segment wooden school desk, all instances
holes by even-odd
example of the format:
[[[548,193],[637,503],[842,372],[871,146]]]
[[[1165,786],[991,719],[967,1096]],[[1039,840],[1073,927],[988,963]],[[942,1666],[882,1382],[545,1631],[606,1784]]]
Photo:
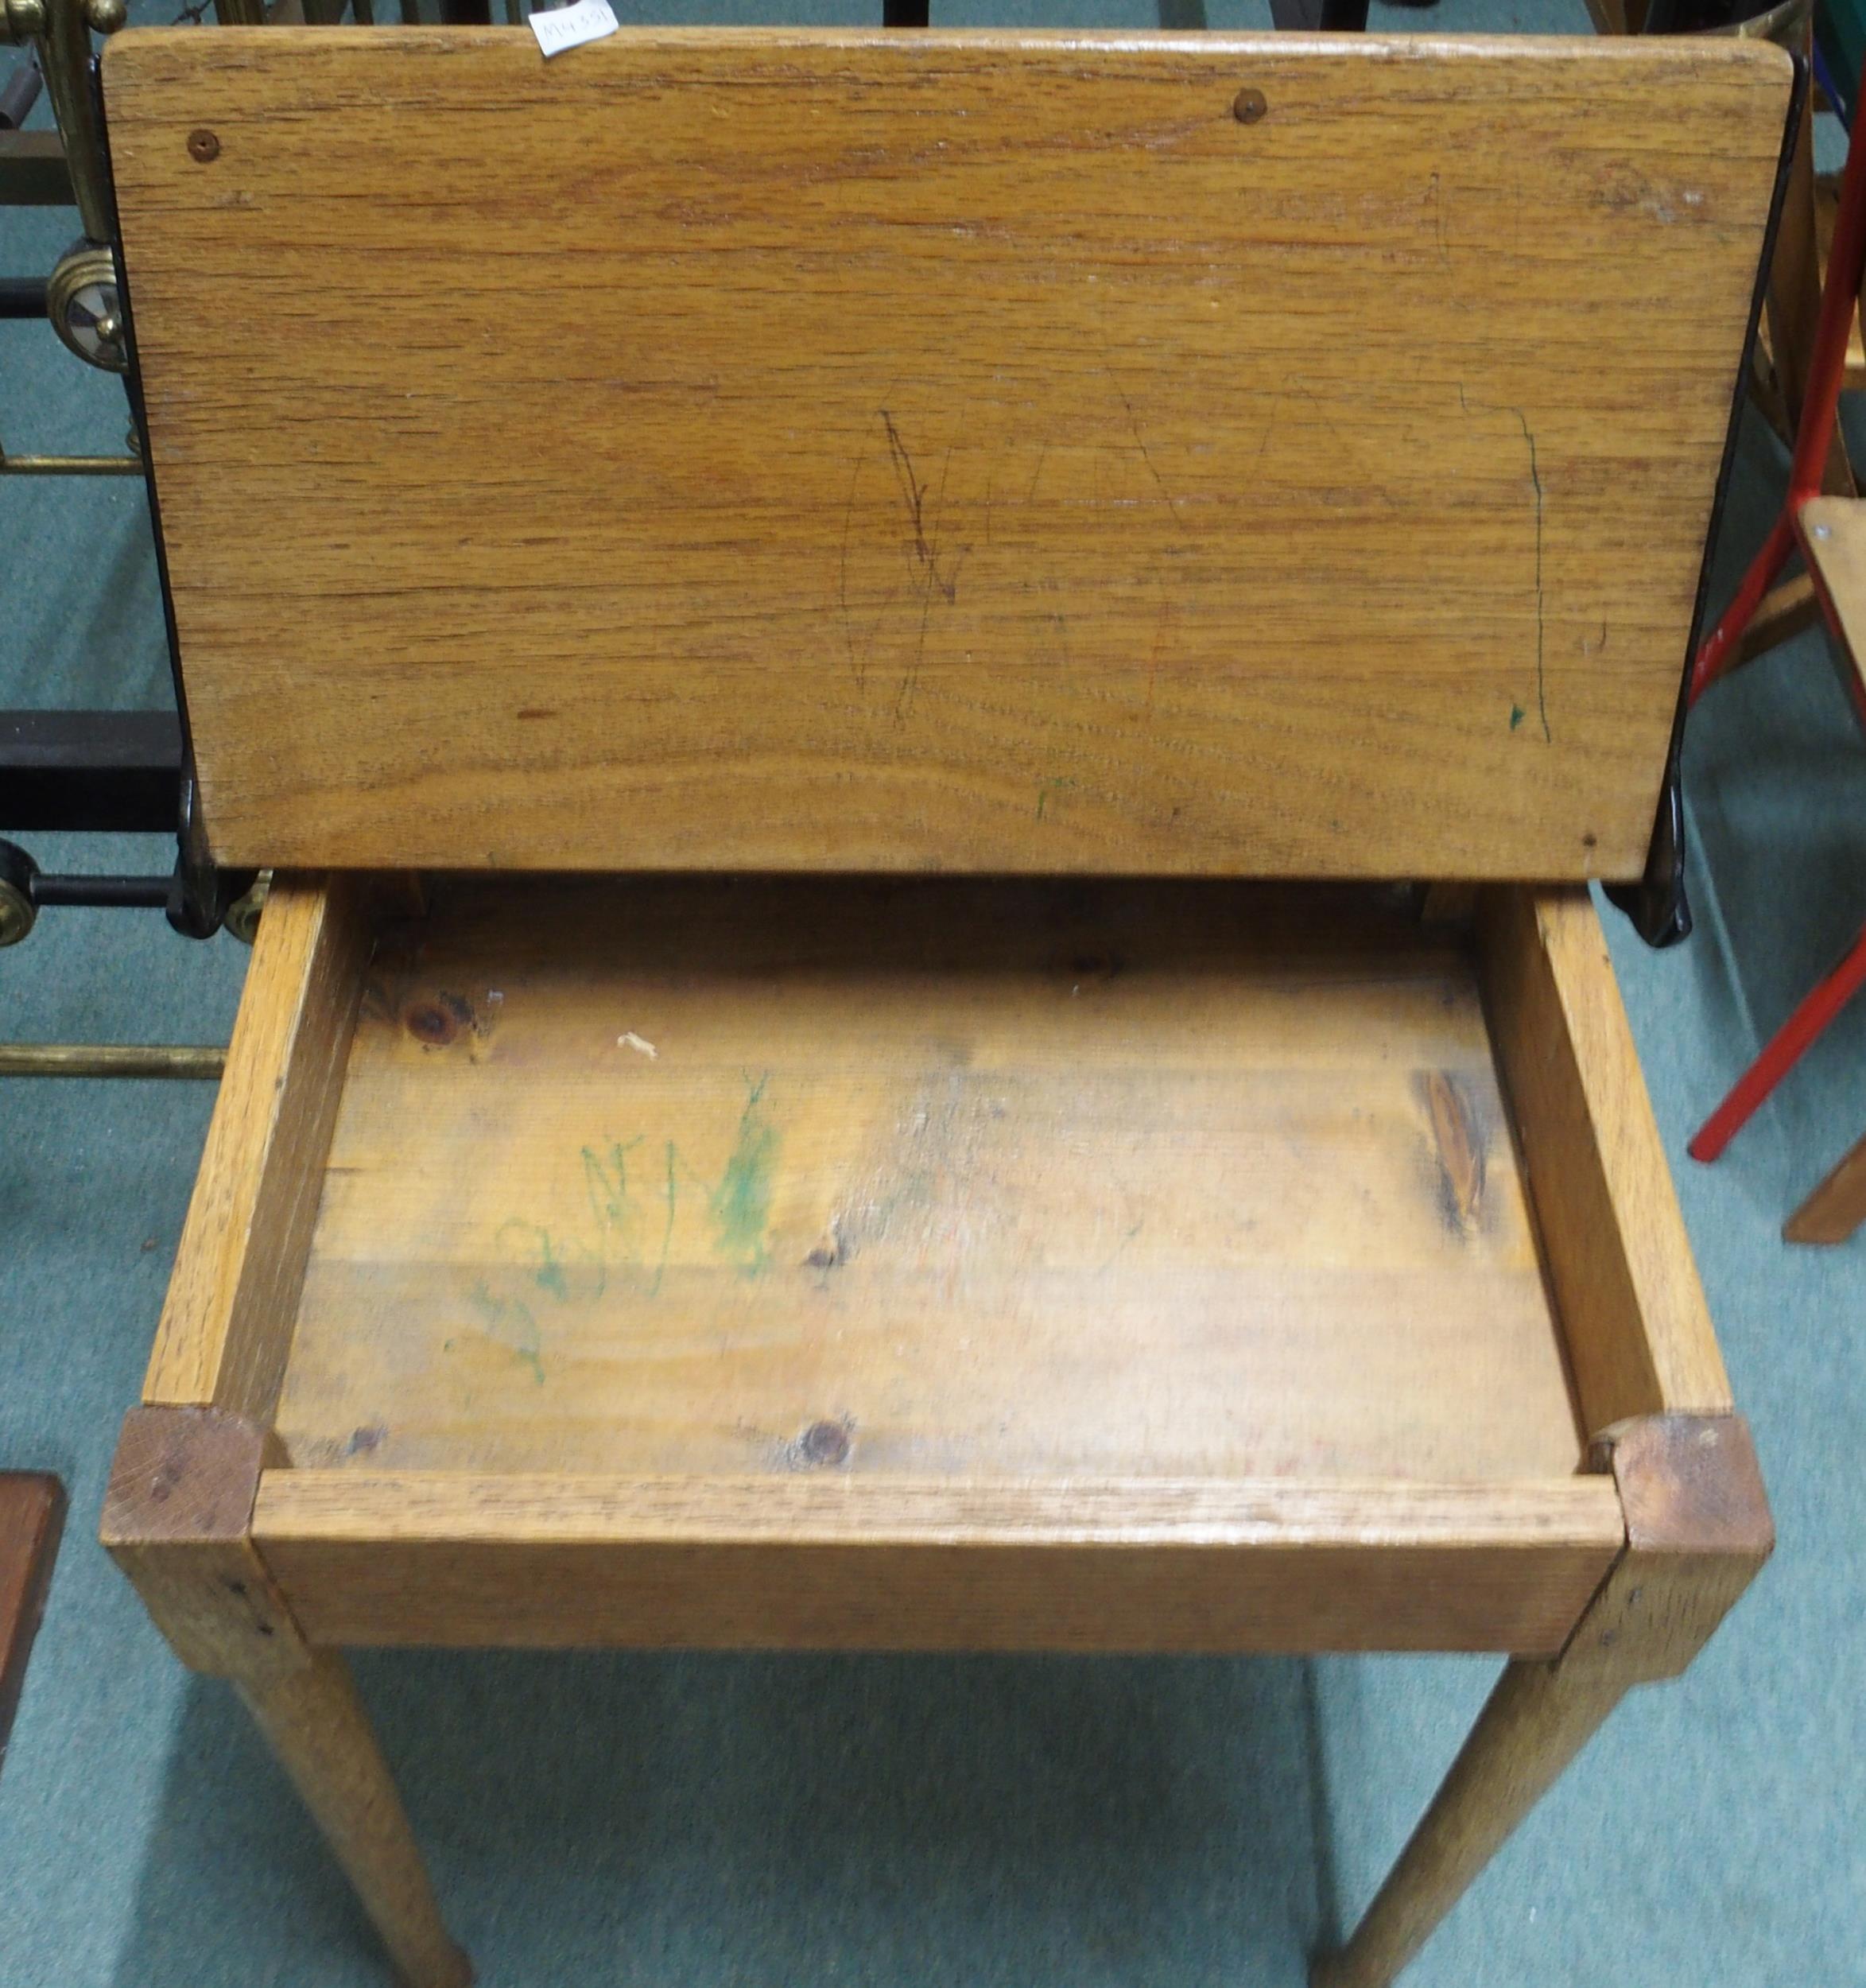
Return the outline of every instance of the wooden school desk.
[[[125,1424],[103,1532],[184,1662],[235,1681],[413,1983],[467,1979],[339,1650],[347,1644],[1226,1652],[1497,1651],[1511,1660],[1447,1783],[1327,1983],[1387,1981],[1628,1687],[1682,1670],[1769,1550],[1768,1512],[1702,1300],[1585,879],[1639,877],[1660,793],[1791,101],[1790,58],[1746,44],[639,29],[545,63],[522,31],[131,31],[111,43],[103,77],[140,391],[202,814],[217,858],[276,872],[143,1400]]]

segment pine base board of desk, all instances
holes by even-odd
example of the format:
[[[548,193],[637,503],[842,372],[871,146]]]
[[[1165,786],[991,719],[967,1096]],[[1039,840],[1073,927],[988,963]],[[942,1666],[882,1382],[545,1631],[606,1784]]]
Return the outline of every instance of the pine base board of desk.
[[[1766,1551],[1767,1514],[1708,1324],[1593,911],[1584,892],[1492,892],[1466,926],[1422,924],[1378,888],[867,879],[448,881],[416,918],[355,879],[275,883],[147,1386],[125,1430],[104,1533],[184,1660],[239,1683],[413,1981],[465,1978],[336,1648],[360,1644],[1237,1651],[1497,1650],[1519,1660],[1452,1807],[1498,1818],[1666,1650],[1706,1633]],[[1383,1980],[1400,1920],[1431,1923],[1482,1861],[1463,1822],[1329,1978]],[[1602,1431],[1640,1432],[1641,1484],[1711,1485],[1651,1549]],[[1634,1616],[1581,1664],[1576,1652],[1608,1605]],[[1651,1550],[1665,1569],[1625,1603],[1626,1570]]]

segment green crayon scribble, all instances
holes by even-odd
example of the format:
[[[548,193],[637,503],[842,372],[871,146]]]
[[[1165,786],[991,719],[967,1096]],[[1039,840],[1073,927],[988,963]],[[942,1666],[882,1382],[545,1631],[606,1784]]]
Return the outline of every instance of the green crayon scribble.
[[[568,1298],[568,1287],[562,1265],[555,1258],[550,1232],[541,1226],[537,1229],[537,1244],[539,1261],[534,1273],[536,1283],[561,1303]]]
[[[544,1385],[545,1376],[541,1359],[541,1337],[534,1315],[522,1301],[495,1296],[483,1280],[475,1283],[469,1295],[470,1301],[483,1321],[489,1334],[508,1346],[519,1361],[529,1367],[537,1384]]]
[[[667,1213],[659,1260],[647,1294],[652,1297],[659,1294],[669,1259],[676,1213],[677,1152],[676,1143],[671,1138],[665,1143],[666,1174],[665,1193]]]
[[[1045,818],[1047,802],[1051,794],[1074,790],[1077,783],[1074,779],[1068,778],[1055,778],[1038,782],[1035,818],[1040,821]]]
[[[760,1107],[769,1079],[768,1072],[751,1087],[740,1121],[738,1140],[720,1186],[712,1196],[711,1209],[718,1232],[717,1246],[721,1254],[738,1263],[747,1276],[755,1276],[766,1266],[767,1256],[765,1242],[780,1135]]]
[[[573,1238],[561,1247],[548,1228],[514,1215],[501,1225],[495,1238],[504,1246],[514,1232],[524,1239],[534,1260],[530,1269],[535,1284],[560,1303],[568,1303],[577,1294],[599,1299],[607,1284],[607,1267],[603,1257]],[[588,1265],[591,1287],[584,1294],[573,1292],[570,1273]]]
[[[619,1225],[623,1218],[627,1196],[627,1155],[642,1142],[641,1135],[625,1144],[611,1140],[606,1159],[588,1145],[580,1149],[586,1190],[592,1216],[599,1228]]]

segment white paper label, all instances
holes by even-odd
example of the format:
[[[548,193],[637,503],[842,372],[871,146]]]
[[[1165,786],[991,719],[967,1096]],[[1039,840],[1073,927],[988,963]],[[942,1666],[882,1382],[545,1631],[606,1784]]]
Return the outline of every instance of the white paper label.
[[[619,23],[607,0],[575,0],[576,4],[549,11],[533,11],[529,15],[530,25],[546,60],[572,48],[617,33]]]

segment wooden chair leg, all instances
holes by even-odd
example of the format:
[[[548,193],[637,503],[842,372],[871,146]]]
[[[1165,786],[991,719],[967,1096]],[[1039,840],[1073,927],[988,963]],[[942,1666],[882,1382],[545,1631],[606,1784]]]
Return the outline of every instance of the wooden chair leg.
[[[1801,1244],[1837,1244],[1846,1242],[1866,1221],[1866,1137],[1863,1139],[1841,1159],[1789,1218],[1783,1229],[1784,1241]]]
[[[268,1439],[254,1423],[210,1408],[159,1407],[134,1409],[126,1420],[106,1501],[103,1540],[136,1585],[153,1617],[185,1664],[232,1680],[317,1823],[410,1988],[467,1988],[473,1971],[443,1924],[420,1850],[386,1764],[340,1656],[309,1646],[250,1540],[250,1516]]]
[[[1384,1988],[1403,1968],[1509,1835],[1631,1686],[1682,1672],[1761,1563],[1772,1545],[1772,1531],[1746,1426],[1735,1415],[1654,1415],[1616,1426],[1596,1442],[1596,1466],[1612,1470],[1627,1522],[1628,1546],[1580,1622],[1565,1651],[1553,1662],[1511,1661],[1504,1672],[1448,1776],[1347,1945],[1315,1961],[1312,1988]]]
[[[1803,572],[1778,584],[1765,596],[1738,642],[1732,670],[1740,668],[1786,641],[1820,624],[1822,612],[1811,577]]]

